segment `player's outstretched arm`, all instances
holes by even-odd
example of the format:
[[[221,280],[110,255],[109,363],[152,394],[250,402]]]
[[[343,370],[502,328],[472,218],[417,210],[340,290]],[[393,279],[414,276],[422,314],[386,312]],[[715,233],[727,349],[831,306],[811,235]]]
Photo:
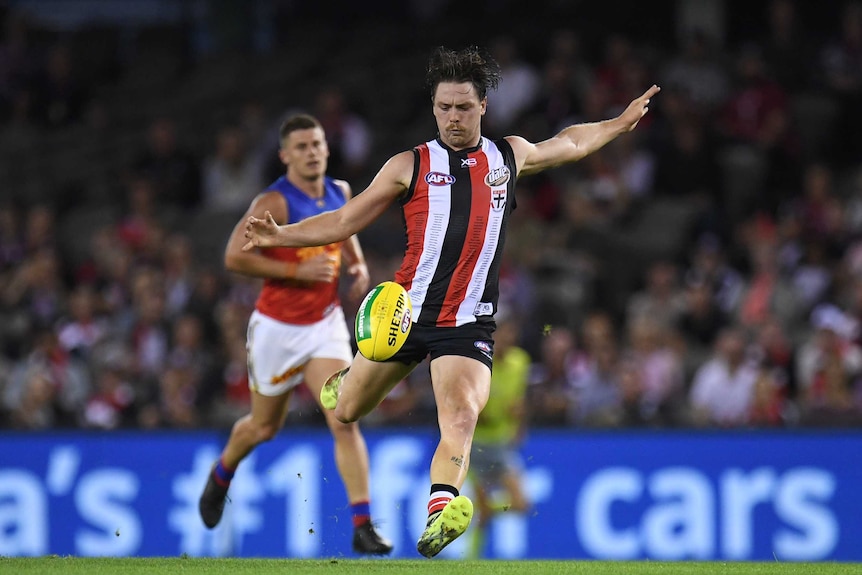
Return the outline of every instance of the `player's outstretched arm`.
[[[632,101],[622,113],[615,118],[599,122],[572,125],[566,128],[553,137],[537,144],[533,144],[518,136],[510,136],[506,139],[512,146],[519,165],[519,175],[526,175],[564,164],[576,161],[598,150],[620,135],[632,131],[647,112],[650,99],[661,90],[654,84],[644,94]]]
[[[355,196],[339,209],[322,213],[294,224],[278,225],[269,213],[264,214],[263,218],[248,216],[245,227],[245,236],[248,240],[242,249],[247,251],[257,247],[301,247],[325,245],[346,240],[366,227],[384,212],[388,206],[404,192],[409,185],[413,169],[413,152],[402,152],[387,161],[367,188],[361,193]]]

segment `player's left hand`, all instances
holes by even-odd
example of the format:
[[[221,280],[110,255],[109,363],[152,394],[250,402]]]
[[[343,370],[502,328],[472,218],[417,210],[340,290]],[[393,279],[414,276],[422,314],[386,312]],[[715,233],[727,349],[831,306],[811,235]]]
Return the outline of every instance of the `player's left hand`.
[[[652,85],[644,94],[632,101],[619,117],[624,126],[626,131],[631,131],[636,127],[641,118],[648,112],[649,108],[650,99],[662,89],[656,85]]]
[[[365,296],[368,291],[370,283],[370,278],[366,263],[354,263],[347,268],[347,272],[353,279],[348,295],[353,301],[358,301]]]
[[[249,216],[246,225],[245,237],[250,240],[242,247],[242,251],[249,251],[256,247],[270,247],[280,245],[277,243],[279,226],[275,221],[270,211],[267,210],[264,215],[264,219],[260,219],[253,216]]]

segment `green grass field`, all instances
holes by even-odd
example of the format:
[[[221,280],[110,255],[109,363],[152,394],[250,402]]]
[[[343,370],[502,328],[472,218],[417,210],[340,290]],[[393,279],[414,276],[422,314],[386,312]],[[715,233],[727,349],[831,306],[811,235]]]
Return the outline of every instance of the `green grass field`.
[[[412,575],[503,575],[518,574],[541,575],[707,575],[716,574],[739,575],[862,575],[862,564],[856,563],[652,562],[567,561],[483,561],[338,559],[316,560],[175,558],[84,558],[50,556],[37,558],[16,558],[0,557],[0,575],[186,575],[209,574],[244,575]]]

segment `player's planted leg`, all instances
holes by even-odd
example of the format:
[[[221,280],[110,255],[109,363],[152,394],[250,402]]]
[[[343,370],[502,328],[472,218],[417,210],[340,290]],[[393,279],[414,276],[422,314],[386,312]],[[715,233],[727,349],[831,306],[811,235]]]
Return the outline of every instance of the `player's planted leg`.
[[[218,476],[219,471],[220,461],[213,466],[213,468],[208,475],[207,482],[199,500],[199,510],[203,523],[210,529],[215,527],[220,521],[223,514],[226,499],[230,481],[230,478],[225,479]]]
[[[473,515],[473,505],[470,499],[465,496],[459,495],[447,503],[443,510],[434,515],[430,516],[425,530],[417,543],[417,550],[424,556],[430,558],[435,556],[454,540],[464,533],[469,526]]]
[[[360,554],[375,555],[387,555],[392,551],[393,545],[389,540],[381,536],[376,530],[371,521],[368,521],[354,528],[352,545],[355,552]]]

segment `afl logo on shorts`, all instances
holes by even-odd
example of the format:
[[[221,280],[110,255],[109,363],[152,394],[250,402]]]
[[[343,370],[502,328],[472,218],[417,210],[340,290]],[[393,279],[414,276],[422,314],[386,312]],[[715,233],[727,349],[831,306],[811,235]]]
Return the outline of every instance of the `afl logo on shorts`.
[[[479,340],[474,342],[474,346],[484,355],[490,359],[493,359],[492,356],[493,351],[491,345],[487,342]]]
[[[435,172],[430,172],[425,176],[425,180],[429,185],[440,186],[444,186],[453,184],[455,182],[456,178],[450,174],[439,172],[433,171]]]

